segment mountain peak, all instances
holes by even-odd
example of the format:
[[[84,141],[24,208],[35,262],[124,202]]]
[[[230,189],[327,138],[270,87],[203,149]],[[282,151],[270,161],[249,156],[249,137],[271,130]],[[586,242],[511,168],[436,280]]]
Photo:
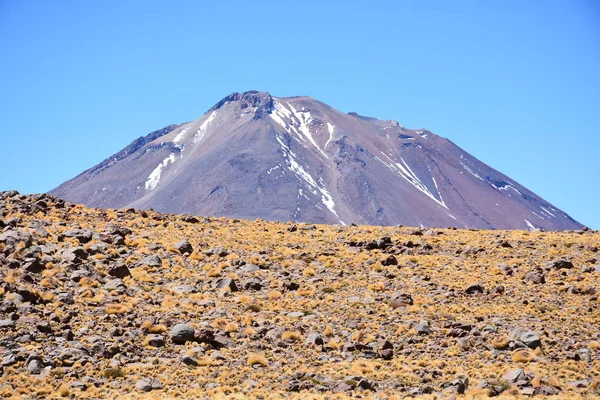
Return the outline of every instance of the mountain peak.
[[[250,90],[242,93],[236,92],[231,93],[230,95],[226,96],[213,106],[209,111],[213,111],[219,109],[224,105],[228,103],[235,102],[240,102],[243,108],[250,106],[254,107],[258,107],[262,104],[272,102],[272,97],[270,93],[266,92],[262,92],[254,90]]]
[[[270,93],[251,90],[226,96],[196,121],[167,128],[142,138],[108,160],[58,187],[51,193],[88,206],[118,208],[125,207],[152,208],[159,211],[240,218],[319,223],[357,223],[374,225],[447,226],[494,229],[577,229],[582,226],[560,210],[506,176],[486,165],[452,143],[424,129],[406,129],[397,122],[341,112],[308,96],[274,97]]]

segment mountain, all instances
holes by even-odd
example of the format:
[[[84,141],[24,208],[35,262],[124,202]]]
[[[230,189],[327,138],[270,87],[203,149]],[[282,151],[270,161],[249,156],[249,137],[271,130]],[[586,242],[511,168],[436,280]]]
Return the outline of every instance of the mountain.
[[[372,118],[353,113],[346,114],[310,97],[276,97],[264,92],[250,91],[228,95],[195,121],[166,127],[136,140],[123,150],[51,191],[53,195],[88,206],[110,208],[150,208],[162,212],[315,223],[425,226],[497,229],[580,229],[582,225],[557,208],[519,184],[475,158],[450,141],[424,129],[407,129],[395,121]]]

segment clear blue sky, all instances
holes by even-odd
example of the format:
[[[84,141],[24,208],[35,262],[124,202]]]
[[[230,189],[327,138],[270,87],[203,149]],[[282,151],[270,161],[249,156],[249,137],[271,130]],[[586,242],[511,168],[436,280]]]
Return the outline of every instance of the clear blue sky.
[[[123,148],[134,139],[169,124],[196,119],[221,98],[234,91],[261,90],[280,96],[309,95],[339,109],[387,119],[393,119],[410,128],[425,128],[450,139],[476,157],[504,173],[589,226],[600,230],[600,2],[596,0],[532,1],[293,1],[42,1],[0,0],[0,111],[2,160],[0,190],[15,189],[25,193],[47,191]]]

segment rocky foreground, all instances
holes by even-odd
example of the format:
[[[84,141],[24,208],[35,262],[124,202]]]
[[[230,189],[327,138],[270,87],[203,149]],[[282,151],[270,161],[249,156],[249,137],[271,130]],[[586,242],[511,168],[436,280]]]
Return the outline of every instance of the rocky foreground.
[[[598,293],[600,286],[600,233],[592,231],[558,232],[490,231],[388,227],[305,225],[159,214],[153,211],[88,209],[45,195],[24,196],[12,191],[0,194],[0,398],[176,398],[403,398],[407,397],[456,398],[551,396],[568,399],[600,397],[600,319]]]

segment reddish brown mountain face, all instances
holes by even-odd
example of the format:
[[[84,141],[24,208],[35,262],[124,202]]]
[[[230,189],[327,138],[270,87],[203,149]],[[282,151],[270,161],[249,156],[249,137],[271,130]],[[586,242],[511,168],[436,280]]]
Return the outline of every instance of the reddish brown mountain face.
[[[309,97],[278,98],[263,92],[250,91],[227,96],[196,121],[167,127],[138,139],[122,151],[53,190],[51,194],[88,206],[111,208],[150,208],[163,212],[316,223],[394,225],[504,229],[578,229],[583,226],[560,210],[506,176],[484,164],[449,141],[426,130],[407,129],[397,122],[364,117],[354,113],[345,114]]]

